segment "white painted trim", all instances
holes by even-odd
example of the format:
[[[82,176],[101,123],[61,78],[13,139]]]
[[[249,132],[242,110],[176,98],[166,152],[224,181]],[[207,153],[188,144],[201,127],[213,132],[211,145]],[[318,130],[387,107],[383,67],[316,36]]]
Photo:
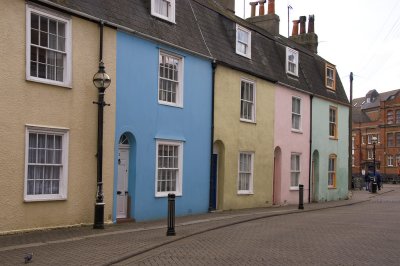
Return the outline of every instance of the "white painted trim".
[[[51,12],[45,9],[32,5],[26,4],[26,38],[25,42],[26,48],[26,80],[31,81],[64,87],[72,87],[72,19],[66,16],[61,16],[56,12]],[[66,62],[64,64],[64,71],[63,75],[64,81],[62,82],[36,77],[30,76],[30,71],[31,41],[31,14],[32,12],[60,21],[64,22],[66,26],[65,27],[66,40],[65,45]]]
[[[159,104],[182,108],[184,107],[183,100],[184,102],[184,57],[175,53],[169,52],[163,49],[159,49],[158,64],[157,69],[158,67],[157,92],[157,99]],[[177,59],[179,61],[178,70],[178,85],[179,83],[177,94],[176,103],[166,102],[168,101],[163,101],[159,99],[160,81],[160,56],[161,56],[164,55]]]
[[[251,120],[247,119],[241,117],[241,112],[240,115],[240,121],[244,122],[255,123],[256,123],[256,103],[257,95],[256,82],[252,80],[245,78],[241,78],[239,89],[239,96],[240,94],[239,105],[241,109],[242,94],[241,96],[241,88],[242,82],[251,83],[253,86],[253,100],[254,98],[253,105],[253,117]],[[240,113],[240,110],[239,111]]]
[[[181,141],[167,140],[156,140],[155,165],[155,197],[167,197],[169,193],[174,193],[176,197],[177,196],[182,196],[183,174],[183,142]],[[158,181],[158,146],[160,145],[171,145],[178,146],[178,169],[179,169],[176,186],[176,191],[172,191],[160,192],[157,191]]]
[[[254,194],[253,186],[254,172],[254,161],[255,157],[254,155],[255,153],[251,151],[239,151],[238,158],[238,170],[236,188],[237,186],[237,194],[240,195],[249,195]],[[246,154],[251,155],[251,173],[249,183],[249,190],[239,190],[239,186],[240,170],[240,155],[242,154]]]
[[[68,182],[68,172],[69,136],[69,130],[64,128],[57,128],[38,126],[26,125],[25,134],[25,161],[24,184],[24,202],[41,201],[67,200]],[[29,145],[29,132],[39,133],[43,133],[56,134],[62,135],[62,150],[63,148],[62,157],[62,170],[59,182],[59,194],[51,194],[31,195],[27,195],[27,183],[28,167]]]
[[[298,51],[295,50],[289,47],[286,47],[286,61],[285,59],[286,65],[286,73],[291,74],[289,75],[293,75],[297,77],[298,77],[299,61],[299,55]],[[296,68],[295,72],[293,72],[289,71],[289,55],[294,55],[295,59],[295,62]]]
[[[155,7],[155,0],[151,0],[151,15],[155,16],[156,17],[160,18],[169,22],[176,24],[175,21],[175,0],[167,0],[165,1],[170,2],[171,7],[170,8],[171,14],[168,18],[168,16],[165,16],[156,12]]]
[[[238,24],[236,24],[236,32],[235,49],[237,54],[245,57],[251,59],[251,31],[245,28]],[[238,34],[239,30],[243,31],[248,33],[249,37],[247,45],[248,51],[248,53],[243,53],[238,50],[238,42],[239,42],[238,38]]]
[[[291,127],[292,132],[296,132],[298,133],[302,132],[302,116],[303,118],[302,109],[302,99],[301,97],[292,95],[291,102],[291,115],[293,115],[293,98],[298,99],[300,102],[300,108],[299,112],[300,118],[299,128],[297,129],[292,127],[293,125],[293,123],[291,123]],[[291,118],[291,122],[292,122],[292,116]]]

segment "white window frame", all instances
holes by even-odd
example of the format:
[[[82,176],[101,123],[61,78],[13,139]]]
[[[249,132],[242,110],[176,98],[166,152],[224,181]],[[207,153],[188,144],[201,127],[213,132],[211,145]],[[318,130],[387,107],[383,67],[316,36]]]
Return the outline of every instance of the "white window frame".
[[[29,5],[26,5],[26,80],[66,87],[72,87],[72,33],[71,35],[72,27],[72,22],[71,18],[61,14],[48,11],[38,7]],[[63,67],[63,81],[58,81],[46,78],[31,76],[31,14],[34,13],[40,16],[59,21],[65,24],[65,51],[63,52],[46,47],[42,47],[47,51],[54,51],[59,53],[64,54]],[[35,45],[37,47],[41,47],[43,46]]]
[[[253,186],[254,166],[254,152],[239,152],[238,161],[238,169],[237,188],[237,194],[253,194]],[[249,166],[250,168],[246,170],[245,168],[244,172],[241,168],[241,155],[250,156],[251,161]],[[240,188],[240,184],[241,174],[245,174],[249,176],[248,178],[249,178],[248,182],[249,186],[247,190],[246,189],[242,189]]]
[[[69,136],[69,129],[65,128],[61,128],[47,127],[31,125],[26,125],[25,142],[25,178],[24,185],[24,201],[28,202],[31,201],[42,201],[63,200],[67,199],[68,177],[68,158]],[[57,164],[56,166],[61,166],[60,174],[59,179],[59,189],[58,194],[28,194],[28,165],[43,165],[45,166],[54,165],[56,164],[42,163],[29,163],[29,133],[35,133],[62,136],[62,153],[61,164]],[[46,151],[47,154],[47,148]]]
[[[155,184],[155,196],[158,197],[167,197],[169,193],[173,193],[177,196],[181,196],[182,194],[182,187],[183,165],[183,142],[181,141],[167,140],[157,140],[156,143],[156,151]],[[163,191],[158,191],[158,180],[159,182],[158,174],[158,170],[161,169],[166,169],[164,168],[159,168],[159,146],[161,145],[176,146],[178,147],[178,168],[173,168],[178,170],[176,179],[175,190]]]
[[[179,107],[183,108],[183,95],[184,87],[183,83],[184,69],[184,58],[181,56],[171,53],[167,52],[163,50],[159,50],[158,71],[158,86],[157,95],[158,103],[160,104],[172,106]],[[178,79],[176,80],[172,80],[165,77],[161,77],[161,73],[160,66],[162,57],[167,57],[173,60],[177,60],[178,62],[178,70],[177,68]],[[175,101],[171,101],[160,99],[160,93],[162,81],[161,80],[169,82],[176,82],[177,84],[176,92]]]
[[[298,51],[295,50],[289,47],[286,47],[286,71],[287,73],[298,77],[299,61],[299,56]],[[294,71],[291,71],[290,67],[291,63],[295,67]],[[290,60],[291,57],[293,57],[293,60]]]
[[[389,167],[393,167],[394,166],[393,163],[394,159],[393,155],[387,155],[387,166]]]
[[[369,159],[373,159],[373,149],[372,148],[368,148],[367,151],[367,158]]]
[[[296,96],[292,96],[292,107],[291,116],[292,114],[291,121],[292,122],[291,125],[292,131],[301,132],[302,130],[302,121],[301,117],[302,109],[302,100],[301,98]],[[294,112],[293,108],[294,110],[293,100],[298,100],[299,102],[299,113]],[[294,117],[298,117],[299,121],[299,128],[297,128],[293,127]]]
[[[290,164],[290,189],[292,190],[296,190],[299,188],[301,169],[301,153],[291,153]],[[297,158],[298,158],[298,169],[294,169],[293,166],[292,161],[294,157]],[[293,186],[292,183],[292,178],[295,173],[297,176],[297,185]]]
[[[236,24],[236,53],[240,55],[248,58],[251,59],[251,31],[243,27],[238,24]],[[244,32],[248,34],[248,41],[249,42],[245,43],[239,40],[239,33],[240,31]],[[246,49],[246,52],[243,53],[240,49],[240,44],[245,45]]]
[[[151,0],[151,15],[162,19],[168,21],[172,23],[175,23],[175,0]],[[159,10],[158,8],[157,10],[157,3],[161,3],[159,2],[165,2],[168,4],[169,8],[167,11],[168,15],[166,16],[160,13]]]
[[[256,83],[253,81],[246,79],[241,79],[240,88],[240,120],[246,122],[253,122],[253,124],[256,120]],[[245,99],[242,94],[242,83],[251,85],[253,87],[253,91],[252,95],[253,101],[252,101],[249,99]],[[244,104],[246,104],[246,103],[250,105],[250,109],[252,113],[250,119],[246,118],[243,112],[242,112]]]

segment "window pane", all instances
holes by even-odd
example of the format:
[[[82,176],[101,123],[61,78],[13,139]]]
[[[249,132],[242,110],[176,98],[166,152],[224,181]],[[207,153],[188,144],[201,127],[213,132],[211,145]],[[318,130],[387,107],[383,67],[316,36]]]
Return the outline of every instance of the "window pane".
[[[31,16],[31,28],[38,29],[39,29],[39,16],[36,14],[32,13]]]
[[[31,43],[34,44],[39,45],[39,32],[40,31],[33,29],[31,31]]]

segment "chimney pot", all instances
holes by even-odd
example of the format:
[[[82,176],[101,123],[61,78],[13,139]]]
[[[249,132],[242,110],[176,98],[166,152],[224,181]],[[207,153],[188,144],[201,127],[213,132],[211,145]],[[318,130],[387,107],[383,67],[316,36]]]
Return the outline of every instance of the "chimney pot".
[[[306,33],[305,31],[305,27],[306,21],[306,19],[307,21],[306,16],[300,16],[300,34],[302,34]]]
[[[265,4],[266,0],[259,0],[260,7],[259,8],[259,16],[263,16],[265,14],[264,7],[264,2]]]
[[[313,33],[315,32],[314,27],[314,22],[315,18],[314,15],[310,15],[309,18],[308,29],[308,33]]]
[[[254,2],[250,2],[249,4],[251,5],[251,17],[254,17],[256,12],[256,5],[258,5],[258,1]]]
[[[275,14],[275,0],[268,0],[268,14]]]
[[[293,20],[292,36],[297,36],[298,34],[298,25],[300,21],[301,20]]]

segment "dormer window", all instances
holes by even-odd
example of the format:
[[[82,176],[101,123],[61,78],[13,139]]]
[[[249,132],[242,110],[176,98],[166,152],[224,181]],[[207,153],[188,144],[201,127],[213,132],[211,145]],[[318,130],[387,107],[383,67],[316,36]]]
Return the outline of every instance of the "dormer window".
[[[175,23],[175,0],[151,0],[151,13],[152,15],[168,21],[174,23]]]
[[[325,76],[326,80],[325,84],[328,89],[336,91],[335,83],[336,71],[334,66],[326,64],[326,74]]]
[[[286,47],[286,72],[293,75],[298,76],[298,52],[288,47]]]
[[[236,27],[236,53],[240,55],[244,56],[248,58],[251,58],[251,31],[248,30],[244,28],[237,24]]]

